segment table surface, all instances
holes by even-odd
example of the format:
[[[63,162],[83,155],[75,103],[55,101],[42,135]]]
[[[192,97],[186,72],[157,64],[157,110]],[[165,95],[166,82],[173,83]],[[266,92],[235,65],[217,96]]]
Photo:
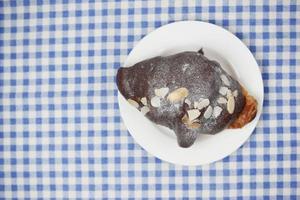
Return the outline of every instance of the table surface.
[[[96,198],[100,199],[167,198],[241,199],[296,199],[300,197],[300,94],[300,44],[300,1],[229,1],[198,1],[103,1],[65,0],[9,1],[0,1],[0,152],[0,199],[13,198]],[[186,167],[169,164],[150,155],[137,144],[127,131],[121,119],[118,107],[115,74],[134,45],[144,36],[156,28],[169,23],[182,20],[200,20],[220,25],[238,36],[249,48],[257,60],[263,75],[265,97],[263,113],[256,129],[244,146],[226,158],[213,164],[195,167]]]

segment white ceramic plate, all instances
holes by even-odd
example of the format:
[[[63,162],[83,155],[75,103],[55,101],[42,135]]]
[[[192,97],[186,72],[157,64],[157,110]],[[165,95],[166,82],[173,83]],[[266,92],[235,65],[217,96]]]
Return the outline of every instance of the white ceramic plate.
[[[182,21],[163,26],[157,29],[146,36],[136,45],[127,58],[123,67],[129,67],[142,60],[161,55],[164,56],[184,51],[197,51],[202,47],[204,51],[204,55],[219,62],[224,69],[241,83],[258,101],[258,112],[254,120],[241,129],[227,129],[215,135],[200,135],[194,144],[189,148],[182,148],[178,146],[174,132],[167,128],[154,124],[145,117],[136,109],[128,103],[123,96],[119,93],[118,98],[121,115],[125,124],[135,141],[151,154],[167,162],[184,165],[201,165],[210,163],[222,159],[237,150],[249,137],[253,131],[259,119],[262,110],[263,96],[263,83],[260,70],[253,56],[246,46],[234,35],[221,27],[208,23],[196,21]]]

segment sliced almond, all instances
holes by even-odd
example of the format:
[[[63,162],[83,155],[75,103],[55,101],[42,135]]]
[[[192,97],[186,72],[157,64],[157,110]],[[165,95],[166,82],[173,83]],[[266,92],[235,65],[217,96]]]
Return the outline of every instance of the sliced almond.
[[[238,95],[238,91],[236,90],[232,93],[234,97],[237,97]]]
[[[179,88],[173,91],[168,95],[167,99],[172,102],[177,102],[182,100],[187,97],[189,93],[187,89],[183,87],[181,88]]]
[[[186,114],[182,117],[182,121],[184,124],[188,124],[189,123],[189,119],[187,114]]]
[[[221,114],[222,110],[222,108],[218,106],[215,106],[213,110],[213,116],[216,118]]]
[[[143,106],[141,109],[141,113],[144,115],[146,115],[150,110],[148,106]]]
[[[227,103],[227,110],[231,115],[234,111],[235,107],[235,101],[233,96],[231,96],[233,95],[229,96]]]
[[[197,108],[200,110],[208,106],[210,103],[209,99],[203,99],[203,100],[199,102]]]
[[[223,97],[219,97],[221,98],[218,98],[217,102],[220,104],[226,104],[227,102],[227,100]]]
[[[230,96],[233,96],[231,90],[229,88],[227,91],[226,97],[227,95],[227,99],[229,99]]]
[[[220,87],[219,92],[221,95],[225,96],[227,94],[228,88],[226,87]]]
[[[164,98],[167,94],[169,92],[169,88],[167,87],[162,87],[164,88],[156,89],[154,91],[156,96],[158,96],[162,98]]]
[[[158,96],[154,96],[156,97],[151,98],[151,105],[154,107],[160,107],[160,101],[161,101],[159,97]]]
[[[131,99],[127,99],[127,100],[130,104],[136,108],[140,107],[139,106],[139,105],[136,101]]]
[[[222,81],[225,85],[230,86],[230,83],[227,77],[223,74],[222,73],[221,78]]]
[[[142,104],[146,106],[147,105],[147,101],[146,97],[142,97],[140,101],[141,101]]]
[[[187,115],[184,115],[182,119],[182,122],[189,128],[199,128],[200,127],[200,123],[199,122],[195,120],[196,121],[190,121]]]
[[[187,112],[189,120],[190,121],[192,121],[199,117],[201,113],[198,109],[191,109],[193,110],[188,110]]]
[[[189,106],[191,106],[191,101],[189,99],[185,99],[185,103]]]
[[[197,101],[195,101],[193,105],[194,105],[194,108],[198,108],[198,106],[199,102]]]
[[[196,122],[191,122],[193,123],[186,125],[189,127],[187,128],[195,129],[200,127],[200,123]]]
[[[213,110],[211,106],[209,106],[206,110],[204,114],[204,118],[208,119],[209,118],[211,117]]]

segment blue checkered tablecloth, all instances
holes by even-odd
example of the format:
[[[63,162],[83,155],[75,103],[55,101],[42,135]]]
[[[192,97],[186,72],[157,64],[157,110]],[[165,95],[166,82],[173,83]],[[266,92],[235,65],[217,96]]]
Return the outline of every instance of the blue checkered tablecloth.
[[[57,0],[16,1],[0,0],[0,195],[1,199],[17,198],[21,199],[52,198],[128,199],[155,198],[185,199],[189,198],[220,199],[300,199],[300,26],[300,2],[294,1],[195,1],[112,1]],[[228,157],[213,164],[197,167],[183,167],[164,162],[150,155],[137,144],[127,131],[120,117],[117,100],[117,90],[115,82],[115,74],[132,48],[142,37],[156,28],[171,22],[181,20],[202,20],[222,26],[235,34],[250,48],[260,67],[264,81],[265,99],[263,113],[256,130],[244,146]]]

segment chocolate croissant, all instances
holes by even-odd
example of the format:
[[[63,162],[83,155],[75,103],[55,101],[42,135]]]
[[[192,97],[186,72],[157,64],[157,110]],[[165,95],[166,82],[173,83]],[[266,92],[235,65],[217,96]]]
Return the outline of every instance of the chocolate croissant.
[[[160,56],[145,60],[127,68],[119,68],[116,79],[118,88],[121,93],[128,101],[132,105],[141,111],[147,118],[153,122],[167,127],[171,129],[175,132],[179,146],[184,147],[189,147],[194,143],[198,135],[202,133],[207,134],[215,134],[226,128],[240,128],[250,121],[255,117],[257,109],[257,104],[255,99],[249,95],[241,85],[222,69],[220,64],[205,57],[202,50],[195,52],[184,52],[165,57]]]

